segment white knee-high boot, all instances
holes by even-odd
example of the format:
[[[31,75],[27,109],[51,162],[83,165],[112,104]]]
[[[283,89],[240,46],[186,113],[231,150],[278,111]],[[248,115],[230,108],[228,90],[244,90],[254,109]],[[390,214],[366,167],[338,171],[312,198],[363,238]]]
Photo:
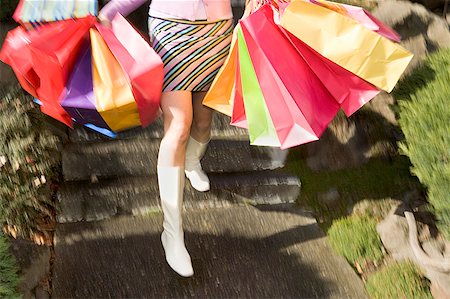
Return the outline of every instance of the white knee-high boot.
[[[210,190],[210,182],[208,177],[202,169],[200,162],[204,155],[208,146],[209,142],[203,143],[199,142],[190,136],[186,147],[185,170],[186,177],[190,180],[192,187],[197,190],[203,192]]]
[[[164,214],[164,219],[163,226],[164,230],[161,236],[162,245],[164,249],[167,262],[173,270],[182,276],[187,277],[194,275],[190,256],[185,246],[184,239],[184,234],[182,226],[182,210],[184,186],[185,179],[182,167],[166,167],[158,166],[158,181],[160,193],[162,209]]]

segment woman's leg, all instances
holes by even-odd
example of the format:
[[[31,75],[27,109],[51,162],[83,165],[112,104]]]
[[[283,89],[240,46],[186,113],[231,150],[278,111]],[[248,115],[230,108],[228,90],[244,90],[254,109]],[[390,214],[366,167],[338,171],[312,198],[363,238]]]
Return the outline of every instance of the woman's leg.
[[[210,108],[202,104],[204,98],[207,92],[194,92],[192,96],[193,98],[193,119],[190,134],[193,138],[199,142],[203,143],[208,142],[210,138],[212,117],[213,117],[213,110]]]
[[[189,130],[192,120],[192,96],[190,92],[186,91],[177,91],[171,92],[163,93],[161,100],[161,107],[163,112],[164,126],[164,136],[161,142],[158,158],[158,181],[162,207],[164,215],[164,220],[163,224],[164,230],[161,235],[161,239],[167,261],[174,271],[183,276],[187,277],[193,275],[193,271],[190,256],[185,247],[182,223],[182,213],[184,182],[184,166],[186,143],[189,136]]]
[[[200,162],[207,148],[210,137],[212,117],[213,115],[213,110],[201,104],[206,93],[204,92],[193,92],[193,118],[189,140],[187,144],[186,153],[185,172],[186,176],[190,181],[194,189],[204,192],[210,190],[210,183],[206,173],[202,170]]]
[[[184,166],[185,158],[185,148],[189,137],[189,133],[192,121],[192,93],[188,91],[174,91],[172,92],[163,92],[161,99],[161,108],[163,112],[164,128],[164,136],[161,142],[158,158],[158,166]]]

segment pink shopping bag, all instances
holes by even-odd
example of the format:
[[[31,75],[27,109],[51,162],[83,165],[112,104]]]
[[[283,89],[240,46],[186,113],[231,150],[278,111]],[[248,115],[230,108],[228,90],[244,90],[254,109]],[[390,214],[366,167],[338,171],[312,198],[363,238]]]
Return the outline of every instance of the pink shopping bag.
[[[129,79],[138,109],[142,126],[147,126],[158,117],[163,81],[163,63],[159,56],[133,27],[118,13],[113,20],[110,28],[97,24],[96,27]]]
[[[270,6],[266,5],[241,22],[242,30],[259,83],[265,98],[265,102],[271,117],[282,148],[286,148],[317,140],[339,109],[339,105],[307,63],[299,54],[273,20],[273,12]]]

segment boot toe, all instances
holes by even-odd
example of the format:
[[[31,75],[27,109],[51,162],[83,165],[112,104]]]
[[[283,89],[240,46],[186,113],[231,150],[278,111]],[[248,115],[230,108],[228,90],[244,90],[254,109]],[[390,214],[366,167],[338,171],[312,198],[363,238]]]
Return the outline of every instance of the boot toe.
[[[185,244],[174,244],[177,242],[169,242],[167,239],[167,235],[163,232],[161,235],[161,239],[167,263],[173,270],[181,276],[186,277],[191,277],[194,273],[190,256],[184,245]]]
[[[181,276],[186,277],[192,277],[194,274],[193,268],[190,260],[189,258],[189,262],[185,261],[186,262],[181,263],[179,259],[172,260],[167,255],[166,260],[169,266],[177,273]]]
[[[204,171],[200,170],[194,170],[192,171],[185,171],[186,175],[190,182],[192,187],[198,191],[203,192],[209,191],[210,189],[210,182],[208,177]]]

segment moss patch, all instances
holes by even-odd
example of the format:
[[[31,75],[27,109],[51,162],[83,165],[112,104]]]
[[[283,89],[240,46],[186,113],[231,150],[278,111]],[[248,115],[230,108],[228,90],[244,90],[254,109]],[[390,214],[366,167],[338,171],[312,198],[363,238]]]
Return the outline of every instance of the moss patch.
[[[366,286],[367,291],[372,299],[398,298],[404,298],[427,299],[432,297],[429,287],[429,281],[422,277],[421,273],[412,262],[407,261],[392,263],[369,277]]]
[[[334,221],[332,225],[328,231],[329,241],[331,245],[336,251],[344,256],[350,263],[354,265],[358,264],[363,266],[368,263],[380,261],[383,257],[382,246],[381,242],[376,230],[376,222],[372,218],[366,217],[360,217],[350,216]]]
[[[409,170],[410,164],[408,158],[397,156],[391,161],[379,159],[373,159],[364,165],[358,168],[329,171],[314,172],[307,165],[301,149],[292,149],[289,155],[287,164],[285,170],[299,177],[302,183],[302,188],[301,193],[297,201],[299,205],[308,207],[312,209],[319,221],[325,229],[333,220],[347,215],[355,203],[368,198],[373,199],[396,198],[400,196],[406,191],[420,186],[417,180],[411,176]],[[341,198],[335,206],[330,207],[323,203],[318,201],[318,195],[331,189],[334,188],[339,192]]]

